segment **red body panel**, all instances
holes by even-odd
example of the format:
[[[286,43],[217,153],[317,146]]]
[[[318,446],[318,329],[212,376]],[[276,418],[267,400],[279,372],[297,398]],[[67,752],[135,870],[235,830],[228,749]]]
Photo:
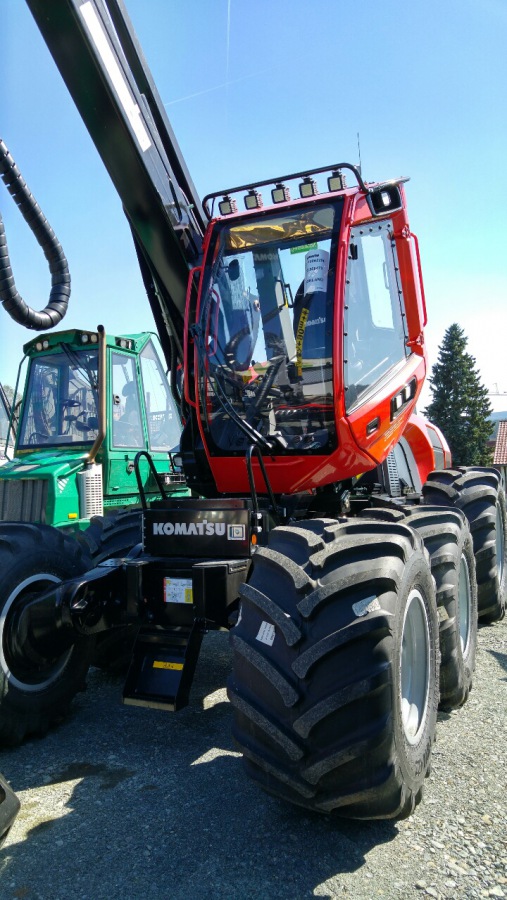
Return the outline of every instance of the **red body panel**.
[[[383,461],[403,432],[414,408],[424,380],[426,369],[425,360],[413,353],[403,366],[395,371],[387,382],[383,383],[366,402],[362,403],[358,409],[350,413],[348,418],[351,431],[358,445],[370,454],[377,464]],[[391,398],[415,377],[417,381],[416,396],[400,413],[395,419],[391,422]],[[376,418],[380,419],[378,427],[371,435],[367,435],[367,425]]]
[[[452,465],[451,454],[447,443],[440,430],[421,415],[413,414],[410,418],[403,435],[411,447],[418,469],[422,485],[426,481],[430,472],[436,468],[440,468],[435,458],[434,445],[428,432],[433,431],[435,442],[443,454],[443,469]]]

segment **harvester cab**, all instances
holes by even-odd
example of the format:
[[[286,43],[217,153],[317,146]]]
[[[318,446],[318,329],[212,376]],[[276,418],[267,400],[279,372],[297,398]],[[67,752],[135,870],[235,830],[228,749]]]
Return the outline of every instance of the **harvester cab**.
[[[204,240],[204,263],[193,275],[199,286],[196,302],[188,310],[186,400],[195,410],[213,482],[220,492],[243,493],[250,490],[243,456],[252,444],[265,456],[265,467],[274,494],[310,491],[354,477],[382,463],[399,440],[416,403],[426,372],[423,333],[425,317],[421,272],[417,260],[417,243],[408,222],[402,180],[366,186],[356,166],[340,164],[313,172],[293,174],[208,196],[203,203],[211,218],[217,197],[221,216],[210,222]],[[242,193],[247,211],[238,212],[237,194]],[[264,207],[260,190],[270,191],[270,203]],[[346,187],[344,173],[352,174],[354,186]],[[293,183],[301,196],[289,200]],[[323,193],[319,193],[317,178],[325,178]],[[256,464],[259,490],[266,491]],[[198,489],[207,492],[204,477]]]

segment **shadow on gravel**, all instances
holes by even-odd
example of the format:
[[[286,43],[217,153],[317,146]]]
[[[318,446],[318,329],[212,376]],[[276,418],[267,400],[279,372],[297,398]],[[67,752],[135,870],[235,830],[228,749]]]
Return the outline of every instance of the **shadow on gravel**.
[[[507,671],[507,654],[492,650],[487,649],[487,651],[499,664],[506,673]],[[507,677],[501,680],[507,681]]]
[[[46,737],[0,755],[0,766],[22,799],[20,818],[5,849],[0,852],[0,895],[3,900],[70,897],[103,900],[169,897],[173,900],[193,898],[310,898],[319,886],[318,897],[334,897],[341,889],[339,876],[355,872],[365,864],[365,855],[374,847],[392,841],[398,833],[396,825],[385,823],[359,823],[308,814],[261,793],[243,774],[240,758],[230,738],[231,712],[222,692],[230,662],[227,644],[215,635],[200,660],[190,706],[176,715],[120,706],[121,680],[92,671],[88,697],[79,700],[72,719]]]

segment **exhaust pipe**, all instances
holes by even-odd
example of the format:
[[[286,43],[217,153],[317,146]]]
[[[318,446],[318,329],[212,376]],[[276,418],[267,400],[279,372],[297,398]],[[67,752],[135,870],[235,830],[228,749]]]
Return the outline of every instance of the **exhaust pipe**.
[[[94,465],[96,456],[106,436],[106,393],[107,375],[106,368],[107,364],[106,353],[106,335],[104,326],[98,324],[97,328],[99,339],[98,381],[99,406],[98,427],[97,437],[89,452],[86,465],[89,466]]]

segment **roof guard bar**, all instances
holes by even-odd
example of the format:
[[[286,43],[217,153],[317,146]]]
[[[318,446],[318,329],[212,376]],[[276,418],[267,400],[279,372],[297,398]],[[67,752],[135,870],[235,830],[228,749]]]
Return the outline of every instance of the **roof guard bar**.
[[[368,190],[363,180],[358,167],[348,163],[339,163],[339,164],[303,171],[268,179],[266,180],[211,193],[205,196],[202,203],[205,212],[208,218],[212,218],[214,202],[212,205],[211,212],[208,208],[208,201],[212,199],[214,201],[217,197],[235,193],[241,191],[254,189],[263,186],[297,178],[303,178],[325,172],[329,172],[345,168],[353,172],[360,188],[367,194]]]
[[[342,162],[335,165],[289,174],[265,180],[207,194],[201,203],[208,219],[212,219],[215,199],[220,196],[226,196],[240,192],[252,190],[263,186],[287,181],[298,178],[304,178],[326,172],[334,172],[343,169],[348,169],[353,173],[362,192],[368,197],[372,192],[388,188],[408,181],[410,177],[401,177],[378,183],[366,184],[358,167],[352,164]],[[211,200],[213,201],[210,210],[207,202]]]

